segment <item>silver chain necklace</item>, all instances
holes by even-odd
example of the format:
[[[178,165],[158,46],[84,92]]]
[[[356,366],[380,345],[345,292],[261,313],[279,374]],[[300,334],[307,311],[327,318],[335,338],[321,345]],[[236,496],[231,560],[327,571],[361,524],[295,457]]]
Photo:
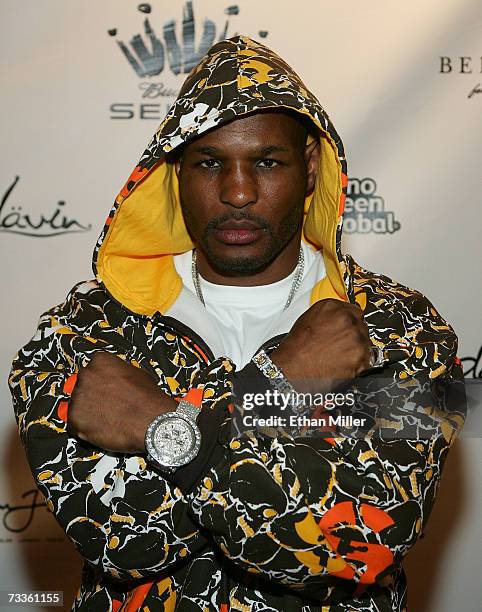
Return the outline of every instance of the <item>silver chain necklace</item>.
[[[290,305],[294,297],[294,296],[300,285],[302,280],[304,269],[304,256],[302,248],[300,246],[298,261],[296,266],[295,273],[288,297],[283,309],[286,310]],[[196,249],[193,249],[192,254],[192,263],[191,267],[192,275],[192,279],[196,294],[201,303],[205,306],[205,302],[200,284],[200,278],[197,263],[197,256]]]

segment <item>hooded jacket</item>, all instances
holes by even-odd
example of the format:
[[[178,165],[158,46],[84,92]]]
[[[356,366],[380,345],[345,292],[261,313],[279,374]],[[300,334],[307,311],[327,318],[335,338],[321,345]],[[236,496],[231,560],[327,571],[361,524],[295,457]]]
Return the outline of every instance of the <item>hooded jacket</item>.
[[[341,252],[340,242],[348,173],[342,143],[323,108],[290,67],[271,50],[243,36],[217,43],[188,76],[178,96],[113,205],[92,257],[95,279],[76,284],[63,303],[42,315],[36,335],[15,357],[9,381],[20,433],[32,472],[48,506],[85,560],[82,584],[73,607],[79,610],[250,611],[400,611],[408,609],[402,559],[421,535],[431,511],[446,454],[464,420],[463,409],[450,407],[449,383],[462,377],[455,333],[424,296],[380,275],[365,270]],[[354,438],[337,433],[331,437],[294,438],[278,436],[233,435],[230,423],[236,385],[242,387],[246,374],[225,357],[215,359],[200,330],[194,330],[167,314],[183,290],[172,256],[194,248],[182,217],[176,173],[167,153],[196,136],[249,112],[285,108],[310,118],[319,133],[321,156],[315,190],[306,200],[302,239],[322,252],[327,274],[311,290],[311,303],[328,297],[356,303],[362,308],[372,342],[383,349],[388,360],[381,375],[411,395],[392,393],[384,419],[385,431],[400,432],[416,407],[438,424],[430,435],[384,436],[378,431]],[[97,351],[108,351],[152,374],[162,391],[178,398],[201,389],[203,448],[199,456],[169,480],[146,462],[145,457],[110,453],[81,442],[67,430],[68,404],[78,373]]]

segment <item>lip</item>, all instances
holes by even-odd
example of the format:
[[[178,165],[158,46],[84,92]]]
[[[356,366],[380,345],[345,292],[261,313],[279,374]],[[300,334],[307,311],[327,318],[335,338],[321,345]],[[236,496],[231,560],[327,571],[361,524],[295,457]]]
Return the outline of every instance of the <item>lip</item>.
[[[217,240],[227,245],[247,245],[255,242],[263,235],[264,230],[260,225],[253,221],[248,219],[228,219],[218,225],[214,231],[214,235]]]
[[[237,220],[233,219],[229,219],[219,224],[216,228],[218,230],[257,230],[261,229],[260,225],[252,221],[245,219]]]
[[[230,245],[246,245],[257,241],[264,232],[262,228],[257,227],[254,230],[252,223],[250,228],[240,227],[233,227],[217,228],[214,232],[215,237],[222,243]]]

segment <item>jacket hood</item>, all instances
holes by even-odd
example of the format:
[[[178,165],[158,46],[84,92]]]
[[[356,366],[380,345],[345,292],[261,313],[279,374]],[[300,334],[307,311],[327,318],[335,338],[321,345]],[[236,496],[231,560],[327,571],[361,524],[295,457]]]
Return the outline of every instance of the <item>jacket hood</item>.
[[[311,303],[328,296],[348,300],[348,274],[340,249],[342,220],[347,181],[346,165],[342,143],[327,115],[318,101],[288,64],[267,47],[244,36],[237,36],[214,45],[188,76],[177,99],[160,125],[114,203],[94,250],[93,269],[97,279],[112,297],[130,311],[147,316],[166,312],[176,300],[182,288],[182,281],[174,266],[173,255],[190,250],[194,247],[185,225],[180,205],[178,183],[173,164],[166,159],[166,154],[198,135],[248,113],[271,108],[292,110],[310,118],[319,133],[321,149],[320,165],[314,191],[305,201],[303,239],[323,253],[327,276],[312,289]]]

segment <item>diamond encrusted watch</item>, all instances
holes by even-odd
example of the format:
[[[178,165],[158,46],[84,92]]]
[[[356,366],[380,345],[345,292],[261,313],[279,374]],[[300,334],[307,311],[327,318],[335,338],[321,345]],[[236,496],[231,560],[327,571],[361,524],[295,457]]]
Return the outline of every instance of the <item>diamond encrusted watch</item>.
[[[181,400],[176,410],[158,415],[148,426],[145,437],[145,444],[148,460],[163,471],[170,473],[193,460],[199,452],[201,441],[201,433],[196,423],[200,410],[197,406],[185,400]]]

